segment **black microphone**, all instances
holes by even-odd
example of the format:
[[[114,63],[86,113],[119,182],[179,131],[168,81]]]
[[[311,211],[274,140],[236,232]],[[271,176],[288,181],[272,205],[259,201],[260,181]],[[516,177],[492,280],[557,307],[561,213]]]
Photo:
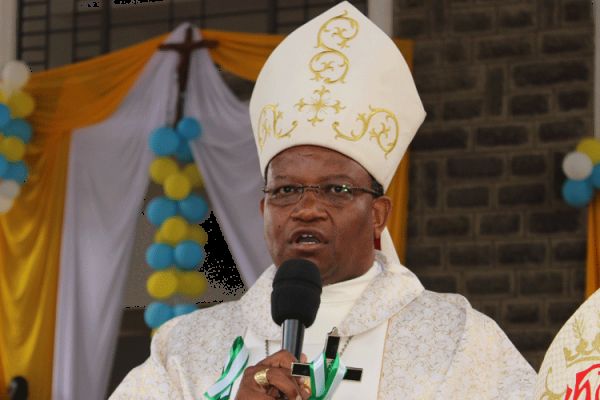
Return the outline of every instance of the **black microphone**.
[[[320,297],[322,290],[322,283],[319,271],[315,264],[305,259],[291,259],[282,263],[275,275],[273,282],[273,290],[271,296],[271,310],[273,319],[279,326],[283,324],[282,343],[282,349],[289,351],[299,360],[302,352],[304,329],[311,326],[314,322],[320,303]]]

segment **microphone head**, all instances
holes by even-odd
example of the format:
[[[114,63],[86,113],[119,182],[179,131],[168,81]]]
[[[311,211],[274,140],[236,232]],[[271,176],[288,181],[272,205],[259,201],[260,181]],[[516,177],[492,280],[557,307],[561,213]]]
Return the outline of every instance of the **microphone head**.
[[[278,268],[273,281],[273,290],[271,296],[271,304],[272,318],[280,326],[286,319],[292,319],[299,320],[306,327],[310,327],[314,322],[320,303],[320,297],[322,290],[322,283],[319,271],[315,264],[305,259],[291,259],[282,263],[280,267]]]

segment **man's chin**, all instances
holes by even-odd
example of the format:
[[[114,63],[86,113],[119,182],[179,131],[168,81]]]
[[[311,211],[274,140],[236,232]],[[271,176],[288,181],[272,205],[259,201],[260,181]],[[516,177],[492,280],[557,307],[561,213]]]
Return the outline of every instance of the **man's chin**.
[[[299,246],[295,245],[287,249],[282,258],[281,262],[291,259],[305,259],[312,262],[319,267],[325,264],[324,261],[324,246],[322,245]]]

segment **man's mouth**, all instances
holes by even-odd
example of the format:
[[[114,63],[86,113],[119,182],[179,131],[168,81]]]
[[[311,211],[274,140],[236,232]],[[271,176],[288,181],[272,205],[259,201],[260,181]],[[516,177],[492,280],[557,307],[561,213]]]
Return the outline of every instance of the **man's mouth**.
[[[290,243],[294,244],[311,246],[323,244],[327,244],[327,241],[321,233],[316,231],[300,230],[293,234],[291,238]]]
[[[322,242],[318,239],[318,238],[313,235],[309,234],[301,234],[296,241],[296,243],[305,244],[318,244]]]

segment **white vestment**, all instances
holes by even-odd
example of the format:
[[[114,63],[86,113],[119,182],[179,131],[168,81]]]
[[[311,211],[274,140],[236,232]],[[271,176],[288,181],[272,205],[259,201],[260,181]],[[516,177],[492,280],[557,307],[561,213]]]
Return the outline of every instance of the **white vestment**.
[[[534,371],[493,320],[474,310],[462,296],[454,294],[439,294],[425,290],[414,274],[401,265],[389,262],[378,252],[376,264],[363,279],[350,283],[342,282],[322,305],[313,328],[307,330],[304,351],[311,360],[322,348],[328,326],[322,315],[334,315],[337,308],[339,318],[333,321],[342,337],[340,351],[349,336],[353,336],[342,357],[346,365],[365,369],[363,379],[360,383],[343,381],[333,398],[346,400],[359,399],[416,399],[479,399],[526,400],[531,398],[536,376]],[[271,266],[239,301],[226,303],[171,320],[162,326],[153,337],[149,359],[131,371],[113,394],[110,400],[133,399],[202,399],[205,391],[217,381],[235,338],[242,335],[250,351],[250,366],[264,357],[264,341],[269,340],[270,354],[280,348],[281,328],[271,320],[270,297],[275,267]],[[351,307],[343,298],[348,288],[358,288],[358,299],[350,297]]]

